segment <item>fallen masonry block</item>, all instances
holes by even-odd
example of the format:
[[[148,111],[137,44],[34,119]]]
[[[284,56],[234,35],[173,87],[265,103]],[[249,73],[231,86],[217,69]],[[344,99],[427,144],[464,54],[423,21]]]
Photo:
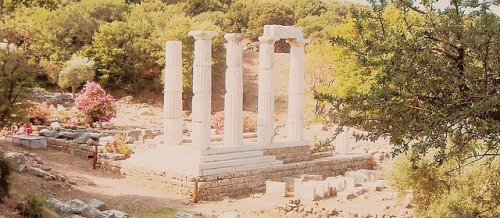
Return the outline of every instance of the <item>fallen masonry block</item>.
[[[382,189],[382,185],[380,183],[376,182],[364,182],[366,183],[362,183],[362,187],[364,187],[369,191],[381,191]]]
[[[348,200],[356,198],[356,194],[350,191],[342,191],[337,193],[337,197],[343,200]]]
[[[286,187],[287,191],[291,192],[295,190],[295,185],[302,185],[303,181],[301,178],[285,178],[284,181],[286,183]]]
[[[266,195],[279,196],[285,197],[286,195],[286,187],[287,183],[283,182],[267,181],[266,182]]]
[[[361,195],[367,192],[368,192],[367,188],[363,187],[355,187],[355,189],[354,189],[356,192],[357,196]]]
[[[351,177],[344,177],[345,183],[345,185],[344,190],[353,189],[355,188],[356,184],[356,179]]]
[[[343,177],[342,178],[334,177],[329,177],[324,181],[328,181],[330,184],[331,188],[335,188],[336,190],[336,192],[341,191],[343,191],[345,187],[345,181]]]
[[[367,177],[364,173],[353,171],[349,171],[345,173],[345,177],[351,177],[356,179],[355,184],[359,184],[363,183],[367,181]]]
[[[357,172],[365,174],[365,175],[367,179],[367,181],[373,182],[379,179],[381,175],[382,174],[378,171],[374,170],[360,169],[362,170],[358,170]]]
[[[294,191],[295,198],[296,197],[297,197],[301,199],[306,200],[314,201],[319,200],[318,195],[316,192],[316,185],[312,183],[307,182],[302,184],[303,185],[297,186],[299,188]]]

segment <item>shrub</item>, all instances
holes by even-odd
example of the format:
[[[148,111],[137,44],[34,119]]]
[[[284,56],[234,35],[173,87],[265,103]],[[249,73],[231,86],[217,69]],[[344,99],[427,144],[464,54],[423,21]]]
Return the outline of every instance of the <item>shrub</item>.
[[[36,194],[31,194],[27,197],[27,201],[26,204],[21,205],[18,209],[20,210],[22,215],[26,217],[33,218],[43,218],[44,216],[43,208],[45,205],[45,199],[43,196]]]
[[[257,128],[256,114],[252,113],[253,112],[244,111],[243,114],[243,132],[255,132]],[[224,128],[224,119],[225,119],[224,115],[224,111],[221,111],[214,114],[211,119],[211,127],[218,130],[219,132],[223,132]]]
[[[97,122],[108,121],[112,118],[116,116],[116,108],[113,97],[105,92],[98,83],[92,82],[87,82],[82,90],[80,95],[75,99],[74,119],[75,124],[84,123],[92,125],[92,123]]]
[[[50,108],[52,108],[45,102],[40,103],[34,102],[33,102],[31,106],[28,108],[29,118],[30,122],[34,124],[38,125],[46,123],[51,116],[51,112]]]
[[[109,143],[105,146],[106,152],[113,153],[124,154],[126,158],[129,158],[131,155],[133,151],[132,148],[131,148],[122,141],[115,141],[111,143]]]
[[[500,179],[500,160],[483,157],[468,165],[461,165],[454,161],[450,161],[439,167],[432,164],[432,154],[436,152],[432,152],[418,164],[411,164],[410,155],[400,155],[395,158],[390,169],[388,171],[388,179],[397,190],[399,192],[404,195],[410,193],[414,196],[413,203],[416,208],[415,212],[417,217],[500,217]]]

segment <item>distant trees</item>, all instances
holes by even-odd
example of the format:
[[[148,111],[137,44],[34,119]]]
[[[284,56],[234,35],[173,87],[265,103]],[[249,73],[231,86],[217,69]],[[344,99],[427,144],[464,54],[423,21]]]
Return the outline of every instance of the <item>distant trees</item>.
[[[58,85],[63,88],[69,86],[70,86],[72,91],[73,98],[76,91],[77,86],[86,81],[91,81],[93,78],[95,73],[93,68],[94,66],[94,61],[90,60],[87,58],[74,55],[70,60],[66,62],[66,66],[63,68],[59,74]]]

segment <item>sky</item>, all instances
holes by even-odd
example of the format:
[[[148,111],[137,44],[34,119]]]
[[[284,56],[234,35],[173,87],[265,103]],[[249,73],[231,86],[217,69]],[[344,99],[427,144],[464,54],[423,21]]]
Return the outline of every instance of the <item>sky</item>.
[[[450,0],[440,0],[442,1],[438,1],[436,4],[437,7],[440,8],[444,9],[447,5],[449,5]],[[363,4],[368,4],[368,1],[366,0],[340,0],[342,3],[342,1],[347,2],[353,2]],[[500,16],[500,7],[498,6],[491,6],[490,8],[496,15]]]

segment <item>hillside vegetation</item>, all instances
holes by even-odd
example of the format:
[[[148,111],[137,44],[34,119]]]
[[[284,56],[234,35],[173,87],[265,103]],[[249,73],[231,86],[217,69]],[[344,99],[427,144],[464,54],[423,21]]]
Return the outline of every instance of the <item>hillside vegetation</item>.
[[[5,0],[0,2],[0,127],[27,116],[25,100],[30,87],[55,88],[59,85],[78,90],[89,75],[107,91],[118,91],[140,95],[148,91],[162,93],[163,46],[166,39],[183,41],[184,109],[190,108],[194,39],[186,34],[191,30],[203,29],[218,32],[212,43],[212,57],[213,87],[222,87],[225,68],[223,32],[243,32],[250,42],[256,40],[265,24],[275,24],[301,26],[311,43],[307,46],[306,79],[310,87],[309,92],[317,101],[315,107],[318,121],[363,129],[368,134],[358,135],[360,139],[376,139],[382,136],[390,137],[394,155],[404,154],[398,157],[393,180],[401,192],[413,193],[417,202],[417,215],[428,217],[500,217],[500,181],[498,157],[500,153],[500,17],[491,10],[491,6],[499,7],[499,0],[453,0],[444,8],[436,8],[436,1],[386,0],[370,0],[371,6],[342,4],[332,1],[310,0],[220,0],[103,0],[67,1]],[[281,50],[286,50],[286,42],[282,40],[275,44]],[[80,67],[70,67],[77,58]],[[220,89],[215,94],[220,96],[224,92]]]

